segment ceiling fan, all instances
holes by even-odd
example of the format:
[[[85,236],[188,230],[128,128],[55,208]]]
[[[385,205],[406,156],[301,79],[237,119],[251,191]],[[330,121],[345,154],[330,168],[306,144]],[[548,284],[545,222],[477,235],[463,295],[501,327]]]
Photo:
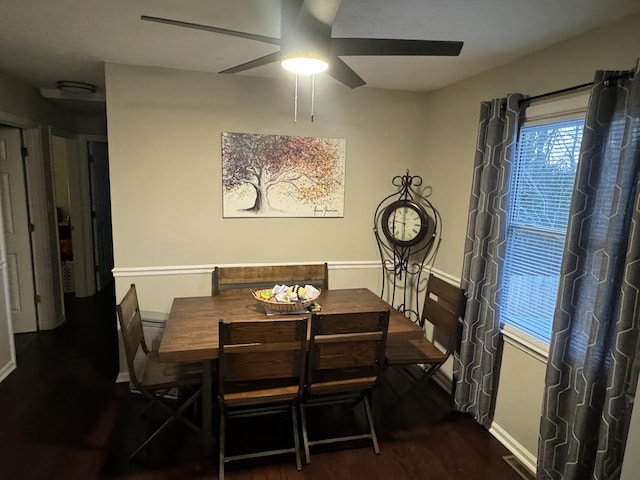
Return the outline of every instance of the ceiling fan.
[[[281,0],[281,33],[280,38],[265,36],[239,31],[145,15],[141,16],[141,20],[201,30],[248,39],[279,46],[279,50],[264,56],[219,72],[230,74],[237,73],[278,61],[283,62],[283,67],[288,69],[285,61],[293,59],[303,59],[308,64],[321,67],[316,70],[307,72],[292,70],[298,73],[317,73],[326,69],[329,75],[351,88],[356,88],[367,83],[343,61],[339,56],[458,56],[464,42],[452,41],[367,38],[336,38],[331,36],[331,28],[342,0]]]

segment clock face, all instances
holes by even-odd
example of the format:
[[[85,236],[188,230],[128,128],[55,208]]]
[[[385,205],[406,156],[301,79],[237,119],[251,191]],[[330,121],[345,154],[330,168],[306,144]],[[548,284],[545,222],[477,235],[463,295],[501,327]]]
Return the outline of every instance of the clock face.
[[[384,211],[381,220],[383,231],[387,237],[391,242],[400,246],[411,246],[420,242],[426,235],[429,222],[429,217],[421,206],[411,201],[405,200],[401,200],[391,203]]]

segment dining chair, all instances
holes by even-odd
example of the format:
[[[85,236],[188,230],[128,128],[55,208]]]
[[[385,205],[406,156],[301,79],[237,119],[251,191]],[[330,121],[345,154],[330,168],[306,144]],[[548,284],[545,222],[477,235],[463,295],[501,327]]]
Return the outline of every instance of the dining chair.
[[[309,356],[305,392],[300,404],[305,458],[306,464],[310,463],[310,447],[317,445],[345,442],[363,439],[371,440],[375,453],[379,455],[379,448],[370,405],[371,392],[377,382],[379,373],[384,363],[384,356],[390,310],[378,311],[323,314],[324,313],[312,313],[309,346]],[[353,408],[361,402],[364,406],[369,432],[362,434],[317,438],[311,438],[307,418],[307,409],[329,405],[349,403]]]
[[[230,267],[215,267],[212,273],[212,296],[218,296],[224,290],[243,288],[248,289],[270,288],[277,284],[293,285],[297,284],[302,285],[309,284],[319,289],[328,289],[328,267],[326,262],[322,264],[290,265],[262,266]]]
[[[152,406],[158,406],[168,414],[168,418],[152,433],[147,435],[146,439],[129,455],[131,460],[140,452],[169,425],[177,419],[198,433],[201,429],[185,416],[185,413],[201,395],[201,371],[200,364],[175,363],[167,363],[159,361],[157,352],[149,349],[145,341],[137,293],[135,284],[132,284],[122,300],[117,306],[117,314],[119,321],[121,335],[131,382],[135,390],[146,397],[149,401],[146,410],[150,410]],[[140,364],[137,360],[142,357]],[[178,393],[175,399],[176,388]]]
[[[465,290],[431,274],[428,279],[423,310],[418,324],[429,334],[431,341],[425,336],[418,339],[395,339],[387,343],[386,352],[386,365],[396,369],[410,382],[411,388],[401,395],[394,391],[396,395],[396,401],[386,409],[385,417],[402,402],[402,400],[432,377],[442,366],[455,350],[458,339],[466,303]]]
[[[297,470],[301,470],[301,453],[299,439],[297,409],[303,391],[307,340],[307,318],[282,319],[235,322],[219,321],[219,387],[218,391],[220,412],[219,433],[219,479],[223,480],[225,464],[232,461],[291,453],[295,453]],[[293,447],[226,456],[226,421],[234,418],[263,416],[278,413],[290,413],[292,423]]]

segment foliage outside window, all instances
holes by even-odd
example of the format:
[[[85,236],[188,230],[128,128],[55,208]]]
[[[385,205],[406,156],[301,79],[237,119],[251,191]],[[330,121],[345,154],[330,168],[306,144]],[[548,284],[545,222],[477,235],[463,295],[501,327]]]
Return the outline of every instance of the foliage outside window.
[[[511,173],[511,193],[508,218],[506,258],[502,281],[501,312],[501,322],[545,343],[549,344],[559,281],[559,277],[571,199],[581,143],[584,119],[578,119],[531,126],[526,125],[521,129],[517,154]]]

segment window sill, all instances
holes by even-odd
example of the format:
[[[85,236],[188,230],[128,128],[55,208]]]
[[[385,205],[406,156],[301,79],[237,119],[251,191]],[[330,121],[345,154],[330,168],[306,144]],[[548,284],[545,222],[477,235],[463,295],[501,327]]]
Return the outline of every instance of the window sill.
[[[505,342],[515,347],[539,361],[546,364],[548,359],[549,346],[505,324],[500,330],[504,338]]]

